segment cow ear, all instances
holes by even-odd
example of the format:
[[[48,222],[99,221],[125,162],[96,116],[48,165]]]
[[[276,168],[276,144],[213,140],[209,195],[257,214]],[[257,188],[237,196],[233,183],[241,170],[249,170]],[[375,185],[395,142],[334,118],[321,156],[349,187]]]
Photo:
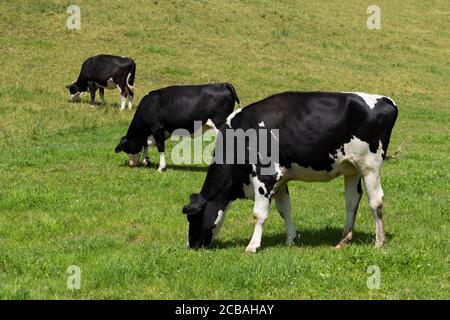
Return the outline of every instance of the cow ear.
[[[191,203],[196,201],[198,199],[199,195],[200,194],[194,193],[190,195],[190,201]]]
[[[190,199],[191,203],[187,205],[183,206],[182,212],[185,214],[190,215],[197,214],[203,211],[204,208],[206,204],[206,201],[201,195],[197,194],[191,194]]]

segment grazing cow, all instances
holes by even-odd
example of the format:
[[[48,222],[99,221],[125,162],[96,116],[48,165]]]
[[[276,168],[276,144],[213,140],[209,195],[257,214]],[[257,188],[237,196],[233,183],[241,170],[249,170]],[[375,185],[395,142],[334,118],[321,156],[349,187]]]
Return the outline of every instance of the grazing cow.
[[[234,88],[229,82],[216,84],[172,86],[153,91],[146,95],[140,102],[126,135],[120,139],[119,143],[115,149],[116,154],[123,151],[129,155],[129,165],[134,166],[139,164],[140,154],[144,147],[144,165],[149,165],[148,145],[157,146],[160,158],[158,172],[164,172],[166,167],[164,152],[165,148],[165,141],[176,129],[185,129],[194,134],[194,121],[201,121],[202,125],[215,129],[221,126],[234,109],[235,102],[240,103]]]
[[[130,58],[108,55],[99,55],[89,58],[83,63],[78,80],[65,87],[69,89],[69,101],[77,101],[83,92],[89,91],[91,96],[91,103],[95,105],[95,93],[98,88],[103,105],[104,101],[104,89],[113,89],[118,88],[122,98],[121,105],[121,111],[125,110],[125,106],[128,98],[128,108],[132,109],[132,102],[134,94],[134,83],[136,68],[135,62]]]
[[[397,117],[397,107],[391,99],[383,96],[360,93],[288,92],[277,94],[233,112],[221,128],[216,143],[215,158],[209,169],[200,194],[191,194],[189,204],[184,206],[182,211],[187,215],[189,223],[188,245],[192,248],[206,247],[217,233],[224,220],[227,207],[237,198],[249,198],[255,201],[253,211],[255,222],[254,234],[245,251],[254,252],[260,247],[264,223],[268,215],[270,202],[274,197],[277,208],[285,222],[287,236],[286,243],[291,245],[296,237],[296,232],[291,216],[291,206],[287,183],[291,180],[310,181],[328,181],[340,175],[344,177],[347,216],[342,238],[336,247],[344,246],[352,237],[355,217],[362,193],[361,180],[363,177],[370,207],[376,221],[376,246],[381,247],[385,241],[385,237],[382,219],[383,192],[381,186],[380,170],[387,151],[391,133]],[[259,148],[256,157],[257,161],[249,161],[252,150],[259,147],[249,144],[251,139],[246,139],[244,143],[245,161],[240,163],[223,162],[223,154],[234,153],[230,159],[234,159],[243,152],[229,147],[237,136],[229,133],[239,130],[246,132],[251,129],[269,131],[264,135],[258,136],[258,143],[265,139],[278,145],[278,160],[269,162],[262,157]],[[222,149],[222,160],[218,161],[217,154]],[[278,129],[278,135],[273,134]]]

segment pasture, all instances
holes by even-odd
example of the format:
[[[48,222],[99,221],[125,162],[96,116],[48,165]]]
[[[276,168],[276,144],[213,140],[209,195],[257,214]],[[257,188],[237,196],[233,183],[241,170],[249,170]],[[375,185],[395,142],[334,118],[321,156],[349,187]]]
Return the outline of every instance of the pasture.
[[[366,27],[368,1],[340,1],[314,2],[254,0],[208,1],[78,1],[81,11],[81,30],[68,30],[66,25],[68,1],[17,0],[0,2],[0,53],[3,66],[0,81],[0,299],[380,299],[450,299],[450,125],[450,53],[449,2],[445,0],[421,1],[375,1],[381,9],[381,30],[370,30]],[[206,164],[174,166],[169,158],[174,142],[167,143],[168,171],[162,174],[156,173],[157,151],[150,148],[151,167],[128,168],[126,154],[114,154],[114,148],[127,129],[138,102],[148,91],[169,85],[225,81],[233,82],[243,106],[274,93],[288,90],[309,91],[359,91],[388,95],[394,99],[400,110],[388,153],[392,154],[401,146],[400,156],[383,164],[383,182],[387,245],[381,251],[374,248],[375,224],[364,193],[356,221],[354,238],[350,246],[337,251],[333,247],[340,239],[345,217],[343,179],[313,184],[295,182],[289,183],[295,225],[300,236],[295,246],[285,247],[284,223],[273,206],[265,226],[261,250],[252,256],[243,252],[253,232],[252,201],[238,201],[231,207],[221,232],[208,250],[186,250],[187,221],[181,210],[191,193],[200,191],[207,169]],[[86,94],[80,103],[68,103],[65,86],[75,80],[85,59],[100,52],[132,57],[137,65],[135,84],[137,88],[133,111],[119,112],[120,97],[117,90],[105,92],[107,106],[90,106]],[[67,289],[68,269],[73,264],[81,269],[80,290]],[[369,266],[377,266],[381,273],[380,289],[368,289]]]

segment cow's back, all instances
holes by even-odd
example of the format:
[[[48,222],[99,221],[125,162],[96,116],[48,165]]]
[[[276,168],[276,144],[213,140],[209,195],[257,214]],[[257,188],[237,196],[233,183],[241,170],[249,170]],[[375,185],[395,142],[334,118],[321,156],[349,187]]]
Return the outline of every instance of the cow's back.
[[[333,155],[353,140],[358,139],[369,144],[371,152],[376,153],[381,141],[385,157],[391,132],[397,116],[397,110],[393,101],[383,97],[371,108],[353,94],[343,93],[313,92],[300,93],[294,92],[286,92],[272,96],[248,106],[232,115],[228,121],[230,128],[279,130],[279,154],[281,166],[289,167],[294,163],[317,170],[331,171],[334,162]]]
[[[149,93],[141,102],[139,108],[146,109],[142,111],[147,122],[153,124],[156,122],[164,126],[165,130],[169,132],[178,129],[186,129],[190,131],[194,130],[194,121],[201,121],[204,123],[208,120],[223,119],[219,122],[223,122],[232,111],[234,107],[234,99],[232,93],[225,83],[218,83],[217,84],[197,85],[172,86],[156,90]]]

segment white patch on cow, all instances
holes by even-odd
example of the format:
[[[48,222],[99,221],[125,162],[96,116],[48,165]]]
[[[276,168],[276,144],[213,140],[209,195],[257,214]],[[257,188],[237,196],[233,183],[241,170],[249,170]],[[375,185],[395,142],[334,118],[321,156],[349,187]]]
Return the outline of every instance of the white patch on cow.
[[[226,121],[227,125],[231,128],[231,122],[234,117],[243,110],[241,109],[243,108],[239,108],[237,109],[227,117]]]
[[[265,127],[265,125],[264,121],[262,121],[258,124],[259,126],[260,127]]]
[[[255,197],[255,201],[253,209],[253,215],[255,219],[255,226],[253,234],[249,244],[246,249],[247,252],[255,253],[261,244],[261,239],[263,231],[263,227],[264,223],[268,216],[270,201],[270,197],[266,196],[268,190],[266,189],[264,184],[256,177],[252,177],[252,181],[254,188]],[[260,187],[264,192],[263,196],[259,191]],[[270,196],[273,192],[273,190],[270,190]]]
[[[289,180],[297,180],[311,182],[326,182],[342,175],[351,175],[358,174],[360,169],[364,173],[371,168],[379,168],[383,161],[383,152],[381,140],[379,146],[376,153],[370,152],[369,144],[355,137],[343,145],[344,152],[341,151],[341,148],[337,149],[334,154],[329,154],[330,159],[334,161],[331,171],[323,170],[315,170],[310,167],[303,167],[295,163],[289,168],[279,167],[284,177]]]
[[[132,95],[128,95],[127,100],[128,98],[128,109],[131,110],[132,108],[132,103],[133,97]]]
[[[227,206],[224,210],[220,210],[218,211],[218,215],[214,223],[215,226],[214,227],[212,231],[213,233],[213,239],[216,237],[220,230],[224,222],[225,218],[225,214],[228,209],[229,206]]]
[[[126,102],[127,98],[125,96],[121,96],[121,111],[124,111],[125,110]]]
[[[72,102],[80,101],[80,100],[82,93],[80,92],[78,92],[74,94],[69,94],[69,101]]]
[[[131,167],[137,166],[139,165],[140,157],[140,153],[136,153],[138,154],[128,154],[129,160],[129,166],[133,166]]]
[[[223,213],[225,213],[221,210],[219,210],[218,215],[214,223],[215,227],[216,226],[222,221]]]
[[[166,164],[164,152],[160,152],[159,154],[160,158],[159,163],[159,167],[157,171],[161,173],[166,170]]]
[[[339,167],[343,168],[342,164],[350,163],[359,167],[363,171],[367,168],[376,168],[380,167],[383,160],[384,150],[383,152],[381,140],[379,143],[376,153],[371,153],[368,143],[363,141],[356,137],[353,137],[349,142],[343,145],[344,149],[344,152],[341,151],[341,148],[335,151],[336,155],[334,159],[330,153],[330,157],[335,160],[334,169]],[[358,172],[343,172],[340,174],[350,175]]]
[[[281,180],[283,176],[282,167],[281,169],[280,163],[274,162],[275,172],[276,170],[277,176],[276,178],[277,182]]]
[[[375,94],[371,94],[360,92],[343,92],[357,95],[363,99],[367,106],[369,106],[370,109],[373,109],[378,101],[380,99],[384,97],[384,96],[379,95]]]
[[[212,129],[217,133],[218,131],[217,127],[215,125],[211,119],[208,119],[206,123],[205,122],[205,126],[206,126]],[[204,129],[207,129],[205,128],[201,130],[203,131],[202,132],[208,131]]]

